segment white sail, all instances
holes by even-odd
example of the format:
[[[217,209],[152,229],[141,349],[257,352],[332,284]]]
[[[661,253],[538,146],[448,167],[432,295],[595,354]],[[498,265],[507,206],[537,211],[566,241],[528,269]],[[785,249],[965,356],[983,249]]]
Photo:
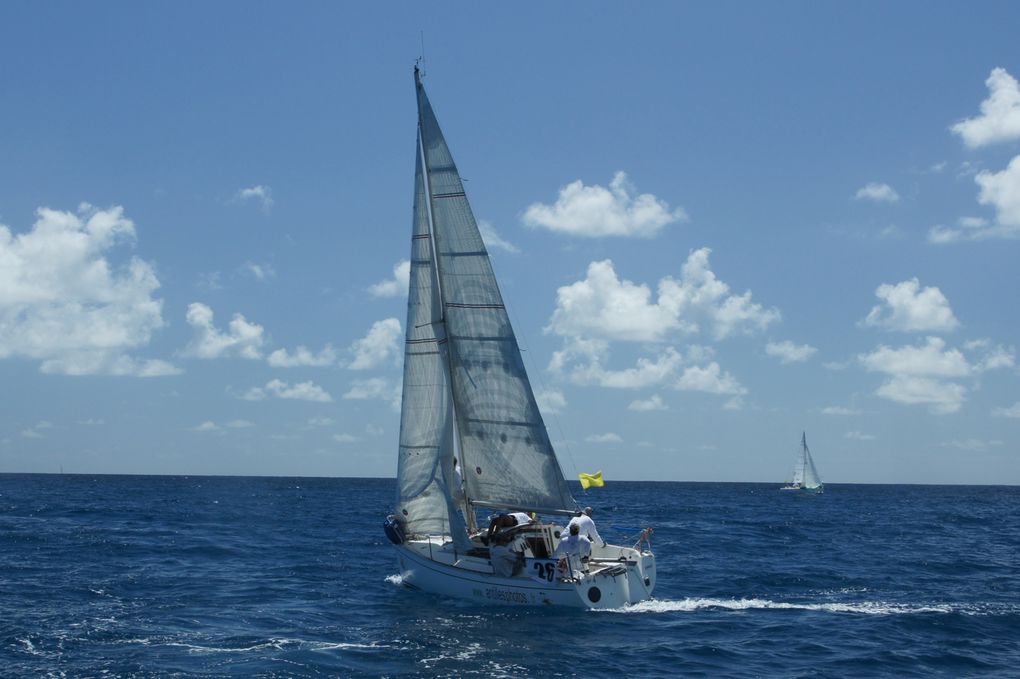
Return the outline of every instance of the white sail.
[[[802,483],[803,487],[810,490],[820,488],[822,484],[808,447],[806,443],[806,433],[802,435]]]
[[[823,486],[806,442],[806,433],[802,433],[801,445],[794,465],[792,481],[781,489],[788,491],[807,491],[819,493],[823,491]]]
[[[423,87],[416,74],[420,134],[425,166],[425,188],[430,201],[435,258],[448,340],[449,370],[467,495],[475,505],[554,511],[575,507],[554,452],[535,399],[486,249],[464,191],[463,184]]]
[[[398,492],[397,509],[408,532],[424,534],[459,534],[465,531],[451,531],[450,518],[458,513],[450,509],[449,479],[452,475],[453,446],[452,439],[452,409],[443,346],[446,341],[433,258],[420,146],[416,144],[415,192],[411,250],[398,465]]]

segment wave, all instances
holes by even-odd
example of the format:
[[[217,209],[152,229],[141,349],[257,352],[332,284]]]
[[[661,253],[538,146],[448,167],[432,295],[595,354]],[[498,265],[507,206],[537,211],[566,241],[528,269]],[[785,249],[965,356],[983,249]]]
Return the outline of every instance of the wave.
[[[391,648],[391,645],[382,643],[361,643],[314,641],[298,639],[273,638],[265,641],[242,647],[217,647],[181,642],[170,642],[161,644],[167,646],[184,648],[190,653],[242,653],[262,651],[268,649],[279,650],[298,649],[316,651],[367,649],[373,650]],[[134,640],[149,645],[149,640]]]
[[[744,599],[690,598],[682,600],[650,600],[614,609],[605,609],[606,612],[625,613],[654,613],[687,612],[709,609],[719,609],[736,611],[773,609],[778,610],[797,610],[821,612],[872,615],[945,614],[952,613],[979,614],[991,612],[979,606],[970,605],[964,606],[949,604],[907,604],[883,602],[851,602],[801,603],[774,601],[756,598]]]

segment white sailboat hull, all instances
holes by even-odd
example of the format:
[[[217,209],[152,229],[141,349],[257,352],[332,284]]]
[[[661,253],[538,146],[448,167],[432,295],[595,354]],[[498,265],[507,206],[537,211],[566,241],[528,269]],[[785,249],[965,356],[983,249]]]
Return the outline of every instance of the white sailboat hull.
[[[609,545],[604,548],[597,548],[589,565],[589,572],[565,581],[556,575],[554,559],[527,558],[521,573],[511,577],[497,576],[486,558],[456,554],[452,544],[439,537],[411,539],[395,547],[403,584],[414,589],[488,604],[529,606],[538,605],[578,608],[615,608],[649,599],[655,584],[655,559],[651,552]]]

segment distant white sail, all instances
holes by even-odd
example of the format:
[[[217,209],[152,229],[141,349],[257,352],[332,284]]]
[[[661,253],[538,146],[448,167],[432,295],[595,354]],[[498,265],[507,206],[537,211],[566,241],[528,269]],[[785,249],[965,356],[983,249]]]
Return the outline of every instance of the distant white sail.
[[[794,466],[792,482],[783,490],[804,490],[821,492],[823,486],[806,442],[806,433],[802,433],[802,443]]]

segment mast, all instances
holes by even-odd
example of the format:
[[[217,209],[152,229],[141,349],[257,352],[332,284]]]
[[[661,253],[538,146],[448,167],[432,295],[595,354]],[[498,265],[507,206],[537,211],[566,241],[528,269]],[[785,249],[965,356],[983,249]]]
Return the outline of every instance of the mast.
[[[416,101],[418,105],[418,147],[419,159],[424,169],[424,182],[426,210],[428,219],[434,278],[439,293],[440,307],[440,321],[444,328],[444,335],[448,336],[446,329],[446,310],[444,300],[442,279],[439,274],[438,255],[435,226],[432,203],[432,195],[431,174],[428,169],[424,146],[420,98],[417,91],[423,87],[419,66],[416,62],[414,69],[414,76],[416,91]],[[461,452],[459,428],[457,424],[457,409],[455,400],[451,398],[451,407],[453,419],[453,459],[458,462],[461,478],[453,478],[452,481],[458,485],[457,492],[461,499],[460,504],[467,523],[468,533],[477,532],[477,521],[463,479],[465,467]],[[448,385],[452,385],[452,369],[450,351],[442,351],[444,358],[444,364]]]

